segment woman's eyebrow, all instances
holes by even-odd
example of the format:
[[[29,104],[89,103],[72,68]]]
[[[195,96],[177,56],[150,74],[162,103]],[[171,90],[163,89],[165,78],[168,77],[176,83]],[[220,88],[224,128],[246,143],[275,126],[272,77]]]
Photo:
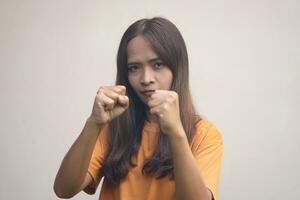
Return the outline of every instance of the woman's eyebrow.
[[[151,59],[147,62],[153,62],[162,60],[158,57],[156,57]]]
[[[162,60],[158,57],[156,57],[149,59],[148,62],[149,63],[157,61],[161,61]],[[128,62],[127,65],[135,65],[140,64],[140,62],[134,61],[132,62]]]
[[[127,65],[129,66],[134,65],[138,65],[140,63],[138,62],[128,62]]]

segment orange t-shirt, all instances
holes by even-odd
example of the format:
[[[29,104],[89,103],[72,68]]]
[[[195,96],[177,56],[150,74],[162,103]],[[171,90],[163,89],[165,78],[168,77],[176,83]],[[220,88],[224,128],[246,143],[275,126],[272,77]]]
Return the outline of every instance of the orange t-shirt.
[[[145,160],[151,156],[155,148],[159,133],[159,128],[158,124],[146,122],[143,130],[141,144],[136,157],[134,160],[137,165],[136,167],[130,169],[126,177],[122,179],[119,185],[114,189],[108,188],[104,181],[101,190],[99,200],[155,200],[159,199],[168,200],[175,200],[175,180],[170,180],[168,176],[157,180],[156,177],[142,175],[142,170]],[[215,199],[218,199],[217,190],[220,175],[222,152],[223,154],[223,146],[222,137],[219,131],[213,124],[206,120],[201,120],[196,125],[196,132],[191,144],[191,150],[198,164],[200,173],[206,185],[211,191]],[[108,129],[106,128],[101,132],[95,145],[92,157],[89,165],[88,172],[93,177],[93,183],[84,189],[85,192],[89,194],[94,194],[101,180],[100,171],[108,145],[107,140]]]

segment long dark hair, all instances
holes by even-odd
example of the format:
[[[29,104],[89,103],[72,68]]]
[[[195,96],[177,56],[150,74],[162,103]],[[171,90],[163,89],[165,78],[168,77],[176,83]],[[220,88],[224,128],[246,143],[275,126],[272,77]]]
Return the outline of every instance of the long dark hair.
[[[180,115],[182,124],[190,144],[193,137],[195,129],[195,123],[202,118],[196,115],[191,96],[189,86],[189,74],[188,57],[185,43],[179,31],[174,24],[165,18],[156,17],[151,19],[142,19],[135,22],[127,29],[122,38],[119,47],[117,57],[117,70],[116,85],[123,85],[127,88],[126,95],[128,95],[130,103],[129,108],[120,116],[111,121],[109,126],[108,149],[106,157],[104,161],[101,173],[105,177],[105,181],[108,186],[115,186],[119,184],[120,180],[127,175],[129,168],[136,166],[131,159],[137,152],[140,146],[142,130],[146,119],[146,107],[135,93],[128,80],[127,57],[127,45],[132,39],[138,36],[142,36],[149,41],[153,49],[162,61],[171,69],[173,75],[173,79],[170,90],[176,91],[179,97]],[[151,158],[146,161],[143,167],[143,174],[148,175],[153,175],[159,178],[169,175],[170,178],[173,178],[173,165],[169,142],[168,138],[165,134],[161,133],[158,139],[157,145]]]

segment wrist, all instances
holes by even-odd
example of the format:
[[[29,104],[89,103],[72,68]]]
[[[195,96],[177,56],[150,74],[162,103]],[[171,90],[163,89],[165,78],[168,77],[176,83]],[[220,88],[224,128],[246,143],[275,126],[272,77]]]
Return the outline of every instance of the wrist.
[[[170,141],[181,141],[187,139],[186,136],[184,129],[181,125],[180,127],[176,128],[173,132],[172,130],[172,134],[169,134],[169,137]]]
[[[94,118],[90,116],[86,121],[86,124],[90,126],[96,127],[100,129],[102,129],[106,124],[103,123],[103,124],[97,122]]]

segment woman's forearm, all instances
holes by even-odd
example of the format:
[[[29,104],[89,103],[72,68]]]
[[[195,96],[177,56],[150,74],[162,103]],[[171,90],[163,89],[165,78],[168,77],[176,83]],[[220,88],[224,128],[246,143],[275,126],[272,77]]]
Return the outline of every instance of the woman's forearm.
[[[191,151],[185,134],[183,128],[180,134],[173,134],[170,138],[171,149],[173,157],[174,171],[176,190],[176,196],[178,200],[182,200],[186,199],[193,200],[211,200],[211,194],[205,185],[200,173],[195,159]]]
[[[69,150],[65,156],[62,162],[56,177],[54,185],[54,190],[57,196],[64,198],[69,198],[73,196],[79,192],[81,184],[82,184],[86,175],[94,147],[100,131],[104,128],[98,125],[89,119],[88,119],[81,133]]]

